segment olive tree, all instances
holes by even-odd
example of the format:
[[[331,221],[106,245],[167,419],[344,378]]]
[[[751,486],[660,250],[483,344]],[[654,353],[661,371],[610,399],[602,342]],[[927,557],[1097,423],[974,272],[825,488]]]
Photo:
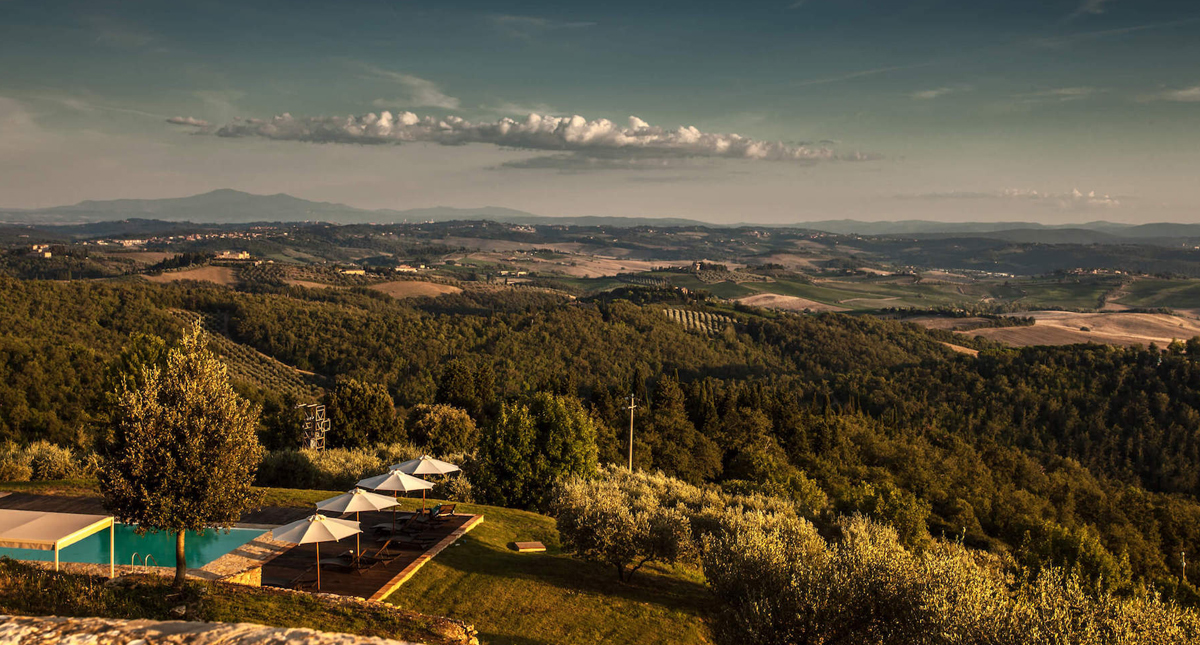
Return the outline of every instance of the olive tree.
[[[688,519],[679,508],[664,506],[654,494],[631,495],[630,487],[619,485],[623,483],[639,486],[641,482],[632,480],[571,478],[558,484],[553,507],[559,533],[564,545],[579,557],[615,568],[620,580],[627,582],[638,569],[650,562],[674,563],[691,552],[691,533]]]
[[[166,531],[176,533],[176,586],[183,586],[186,567],[185,532],[229,527],[258,499],[251,486],[263,452],[255,436],[259,410],[232,390],[224,365],[207,349],[207,335],[198,324],[167,352],[160,364],[141,364],[138,374],[117,384],[107,432],[100,444],[102,459],[98,477],[106,509],[123,522],[136,524],[140,531]]]

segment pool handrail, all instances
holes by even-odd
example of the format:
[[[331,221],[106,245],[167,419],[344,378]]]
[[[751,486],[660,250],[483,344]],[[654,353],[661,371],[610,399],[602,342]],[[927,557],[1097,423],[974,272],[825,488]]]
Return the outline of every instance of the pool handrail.
[[[143,563],[141,566],[145,567],[149,567],[149,561],[153,560],[155,563],[155,567],[159,566],[156,559],[151,553],[147,553],[143,559]],[[131,556],[131,566],[138,566],[136,563],[139,552],[134,552]]]

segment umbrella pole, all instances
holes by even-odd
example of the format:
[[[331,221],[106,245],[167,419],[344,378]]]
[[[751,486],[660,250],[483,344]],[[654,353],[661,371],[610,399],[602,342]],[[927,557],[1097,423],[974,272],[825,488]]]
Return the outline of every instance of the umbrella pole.
[[[394,498],[396,502],[396,506],[392,506],[393,510],[392,534],[394,535],[396,531],[396,509],[398,505],[398,491],[394,491]]]
[[[356,544],[355,561],[361,554],[361,527],[359,533],[356,533]],[[360,516],[359,512],[356,512],[356,522],[360,522]]]
[[[317,590],[320,591],[321,584],[320,565],[319,542],[315,543],[316,547],[317,571]]]

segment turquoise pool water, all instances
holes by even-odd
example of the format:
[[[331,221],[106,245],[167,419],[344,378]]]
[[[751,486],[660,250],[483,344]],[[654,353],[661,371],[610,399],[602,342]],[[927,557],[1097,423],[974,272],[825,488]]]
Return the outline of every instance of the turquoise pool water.
[[[175,567],[175,537],[173,533],[148,533],[139,537],[132,525],[116,524],[114,539],[115,565],[130,565],[133,554],[137,553],[137,564],[142,565],[147,553],[153,556],[149,564],[167,567]],[[223,530],[210,529],[200,533],[188,532],[185,539],[185,550],[187,566],[193,568],[202,567],[264,533],[263,529],[230,529],[228,534]],[[60,562],[97,563],[107,564],[109,560],[109,530],[103,530],[77,543],[60,550]],[[54,561],[54,552],[28,549],[0,548],[0,555],[21,560]]]

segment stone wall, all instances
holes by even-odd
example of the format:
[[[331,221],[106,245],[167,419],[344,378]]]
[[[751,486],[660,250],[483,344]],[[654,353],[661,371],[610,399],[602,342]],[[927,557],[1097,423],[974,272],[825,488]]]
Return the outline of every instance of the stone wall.
[[[73,645],[123,645],[133,642],[153,643],[157,645],[280,645],[294,643],[309,643],[315,645],[406,645],[401,641],[379,638],[320,632],[306,629],[280,628],[241,623],[211,623],[172,621],[121,620],[117,619],[7,616],[0,616],[0,643],[16,645],[38,645],[69,642]]]

